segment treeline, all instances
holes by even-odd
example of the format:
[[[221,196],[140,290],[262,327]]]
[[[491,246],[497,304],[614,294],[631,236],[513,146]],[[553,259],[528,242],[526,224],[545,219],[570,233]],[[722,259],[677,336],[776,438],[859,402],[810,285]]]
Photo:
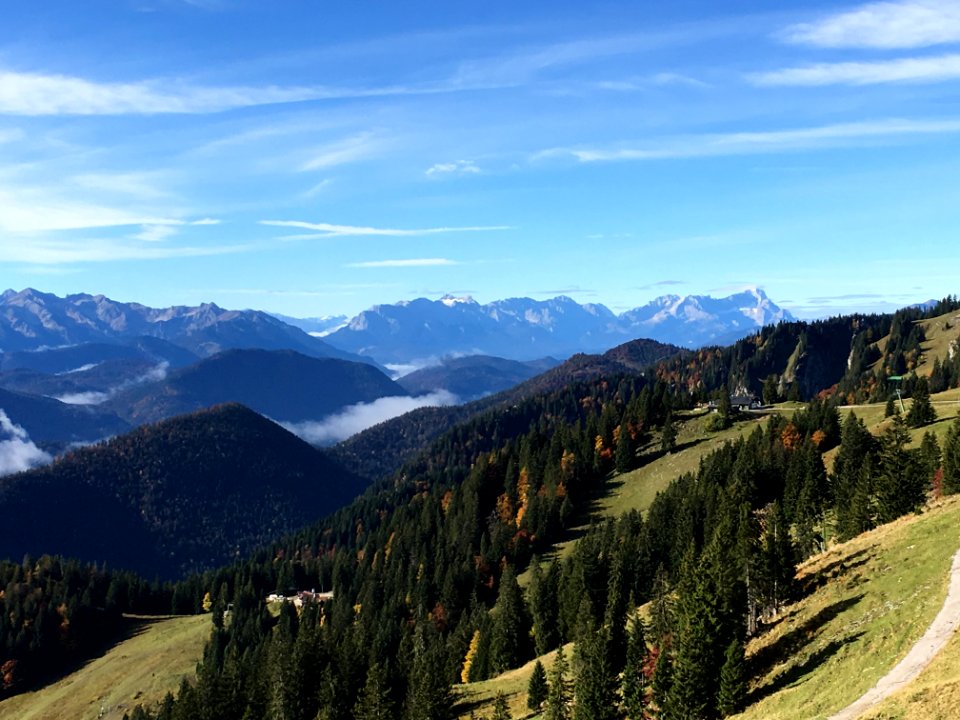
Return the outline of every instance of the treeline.
[[[172,586],[146,582],[131,573],[117,572],[51,556],[44,556],[38,559],[25,558],[21,563],[0,562],[0,698],[28,689],[45,681],[111,644],[123,631],[122,613],[161,614],[194,609],[193,598],[180,593],[175,596]]]

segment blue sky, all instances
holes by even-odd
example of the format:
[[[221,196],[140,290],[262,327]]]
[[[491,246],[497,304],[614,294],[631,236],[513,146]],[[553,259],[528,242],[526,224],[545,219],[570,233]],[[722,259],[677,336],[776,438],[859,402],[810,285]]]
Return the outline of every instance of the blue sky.
[[[563,294],[623,311],[665,293],[722,295],[749,283],[801,316],[890,308],[960,291],[960,2],[804,3],[627,2],[347,3],[241,0],[47,0],[6,4],[0,31],[0,286],[66,292],[94,292],[153,305],[215,303],[306,316],[355,313],[375,303],[467,293],[480,300]]]

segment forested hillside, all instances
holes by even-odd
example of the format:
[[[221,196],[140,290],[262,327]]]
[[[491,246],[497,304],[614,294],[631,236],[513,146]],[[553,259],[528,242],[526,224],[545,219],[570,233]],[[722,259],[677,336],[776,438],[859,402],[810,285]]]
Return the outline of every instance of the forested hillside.
[[[62,554],[139,572],[148,577],[180,578],[185,572],[213,567],[247,555],[256,547],[317,519],[353,499],[364,488],[364,483],[279,426],[239,405],[228,405],[140,428],[99,445],[78,449],[46,467],[0,479],[0,557],[19,558],[26,553]]]
[[[920,508],[929,493],[955,491],[956,450],[945,450],[942,472],[939,446],[908,451],[904,422],[897,418],[879,440],[865,433],[854,415],[843,423],[831,402],[819,400],[791,417],[773,415],[763,429],[706,457],[696,473],[677,478],[643,516],[636,512],[591,528],[566,559],[542,564],[533,560],[581,519],[611,470],[626,470],[648,458],[635,450],[652,431],[663,451],[670,451],[675,414],[683,401],[664,384],[625,377],[578,384],[519,404],[511,412],[491,412],[449,432],[383,487],[236,569],[207,575],[200,583],[223,603],[234,602],[231,624],[217,631],[196,684],[159,717],[184,718],[212,705],[224,710],[212,717],[369,717],[378,712],[421,718],[447,718],[456,700],[449,689],[454,682],[482,680],[572,640],[577,646],[563,679],[555,669],[551,687],[566,688],[579,717],[619,717],[621,676],[627,717],[716,717],[734,712],[746,699],[745,641],[791,596],[795,563],[823,547],[828,533],[845,537]],[[332,587],[334,600],[296,612],[288,603],[272,621],[262,601],[269,591]],[[648,600],[654,604],[650,625],[626,624],[628,609]],[[839,446],[834,473],[828,476],[821,454]],[[516,576],[529,565],[534,569],[529,588],[521,590]],[[950,443],[960,443],[960,427],[953,428]],[[716,425],[730,421],[722,407]]]

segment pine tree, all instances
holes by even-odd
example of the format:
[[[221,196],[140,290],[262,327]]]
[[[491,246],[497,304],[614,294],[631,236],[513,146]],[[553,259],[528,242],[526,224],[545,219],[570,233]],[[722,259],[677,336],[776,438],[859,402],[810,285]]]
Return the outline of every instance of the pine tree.
[[[512,566],[508,564],[501,575],[499,595],[493,612],[494,618],[491,641],[491,667],[494,673],[500,673],[517,666],[526,653],[522,640],[528,636],[528,624],[525,617],[526,610],[522,597],[522,593]]]
[[[960,493],[960,417],[958,417],[947,430],[942,451],[943,477],[943,491],[945,495]]]
[[[656,709],[655,716],[661,720],[670,720],[675,716],[672,712],[670,698],[674,683],[674,668],[673,657],[668,646],[660,646],[651,686],[653,703]]]
[[[531,579],[528,588],[528,594],[533,636],[536,655],[541,656],[554,649],[559,642],[559,587],[560,567],[555,558],[551,563],[546,573],[542,572],[538,558],[531,560]]]
[[[668,699],[669,709],[679,717],[704,718],[713,717],[715,713],[722,661],[718,657],[717,646],[721,639],[718,599],[709,574],[701,572],[692,546],[684,559],[678,591],[678,626],[672,684]]]
[[[615,453],[615,465],[617,473],[623,473],[629,471],[632,466],[635,452],[632,438],[628,427],[626,423],[622,423],[619,427],[619,431]]]
[[[366,681],[358,701],[354,709],[354,717],[358,720],[391,720],[395,717],[394,710],[394,704],[390,696],[390,689],[385,670],[379,662],[373,662],[368,671]]]
[[[889,418],[894,415],[899,413],[899,408],[896,404],[893,395],[890,395],[885,405],[884,412],[884,418]]]
[[[877,496],[878,519],[880,523],[889,522],[920,507],[925,500],[925,485],[922,478],[922,471],[916,458],[906,447],[910,440],[910,433],[903,418],[895,416],[891,425],[884,432],[881,442],[880,464],[876,490]]]
[[[570,710],[569,706],[571,697],[570,681],[567,677],[568,668],[563,646],[560,646],[557,651],[551,673],[545,715],[545,720],[570,720]]]
[[[727,647],[724,664],[721,669],[720,678],[720,686],[717,705],[721,715],[726,716],[737,713],[742,709],[746,693],[746,672],[743,642],[735,638]]]
[[[492,720],[512,720],[512,718],[505,695],[502,691],[498,691],[495,699]]]
[[[535,713],[540,711],[549,694],[549,686],[545,669],[539,658],[535,663],[528,686],[528,692],[527,707]]]
[[[609,635],[606,627],[595,630],[588,628],[576,642],[576,672],[574,717],[578,720],[614,720],[617,716],[617,674],[608,651]]]
[[[643,619],[635,615],[630,626],[628,640],[626,664],[623,675],[623,683],[622,688],[627,717],[630,720],[644,720],[647,703],[648,680],[645,673],[649,658],[649,651],[647,647]]]
[[[909,426],[915,428],[930,424],[936,420],[937,416],[930,399],[929,387],[926,377],[917,377],[912,394],[912,403],[906,417],[906,421]]]
[[[932,484],[933,477],[937,470],[941,465],[941,450],[935,435],[932,431],[927,431],[923,436],[919,450],[919,459],[922,470],[924,480],[926,487]]]
[[[677,430],[673,421],[672,412],[668,411],[662,428],[661,441],[661,447],[662,451],[669,454],[676,448]]]

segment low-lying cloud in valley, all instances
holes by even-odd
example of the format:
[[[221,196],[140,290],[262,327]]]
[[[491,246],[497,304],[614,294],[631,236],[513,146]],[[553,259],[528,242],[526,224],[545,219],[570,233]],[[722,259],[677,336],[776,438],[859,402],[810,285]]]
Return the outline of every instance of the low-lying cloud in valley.
[[[54,397],[61,402],[73,405],[97,405],[102,404],[121,392],[137,385],[163,381],[166,377],[169,366],[169,362],[163,361],[143,374],[122,383],[106,391],[91,391],[75,393],[68,393]],[[81,372],[85,368],[79,368],[76,372]]]
[[[24,429],[20,426],[13,423],[4,410],[0,408],[0,476],[6,475],[27,470],[33,467],[51,462],[52,457],[33,443]]]
[[[309,443],[317,445],[329,445],[340,441],[377,424],[422,407],[456,405],[459,401],[457,396],[445,390],[440,390],[433,393],[416,397],[384,397],[369,403],[360,403],[346,407],[339,412],[318,421],[307,421],[298,423],[280,422],[282,426]]]

